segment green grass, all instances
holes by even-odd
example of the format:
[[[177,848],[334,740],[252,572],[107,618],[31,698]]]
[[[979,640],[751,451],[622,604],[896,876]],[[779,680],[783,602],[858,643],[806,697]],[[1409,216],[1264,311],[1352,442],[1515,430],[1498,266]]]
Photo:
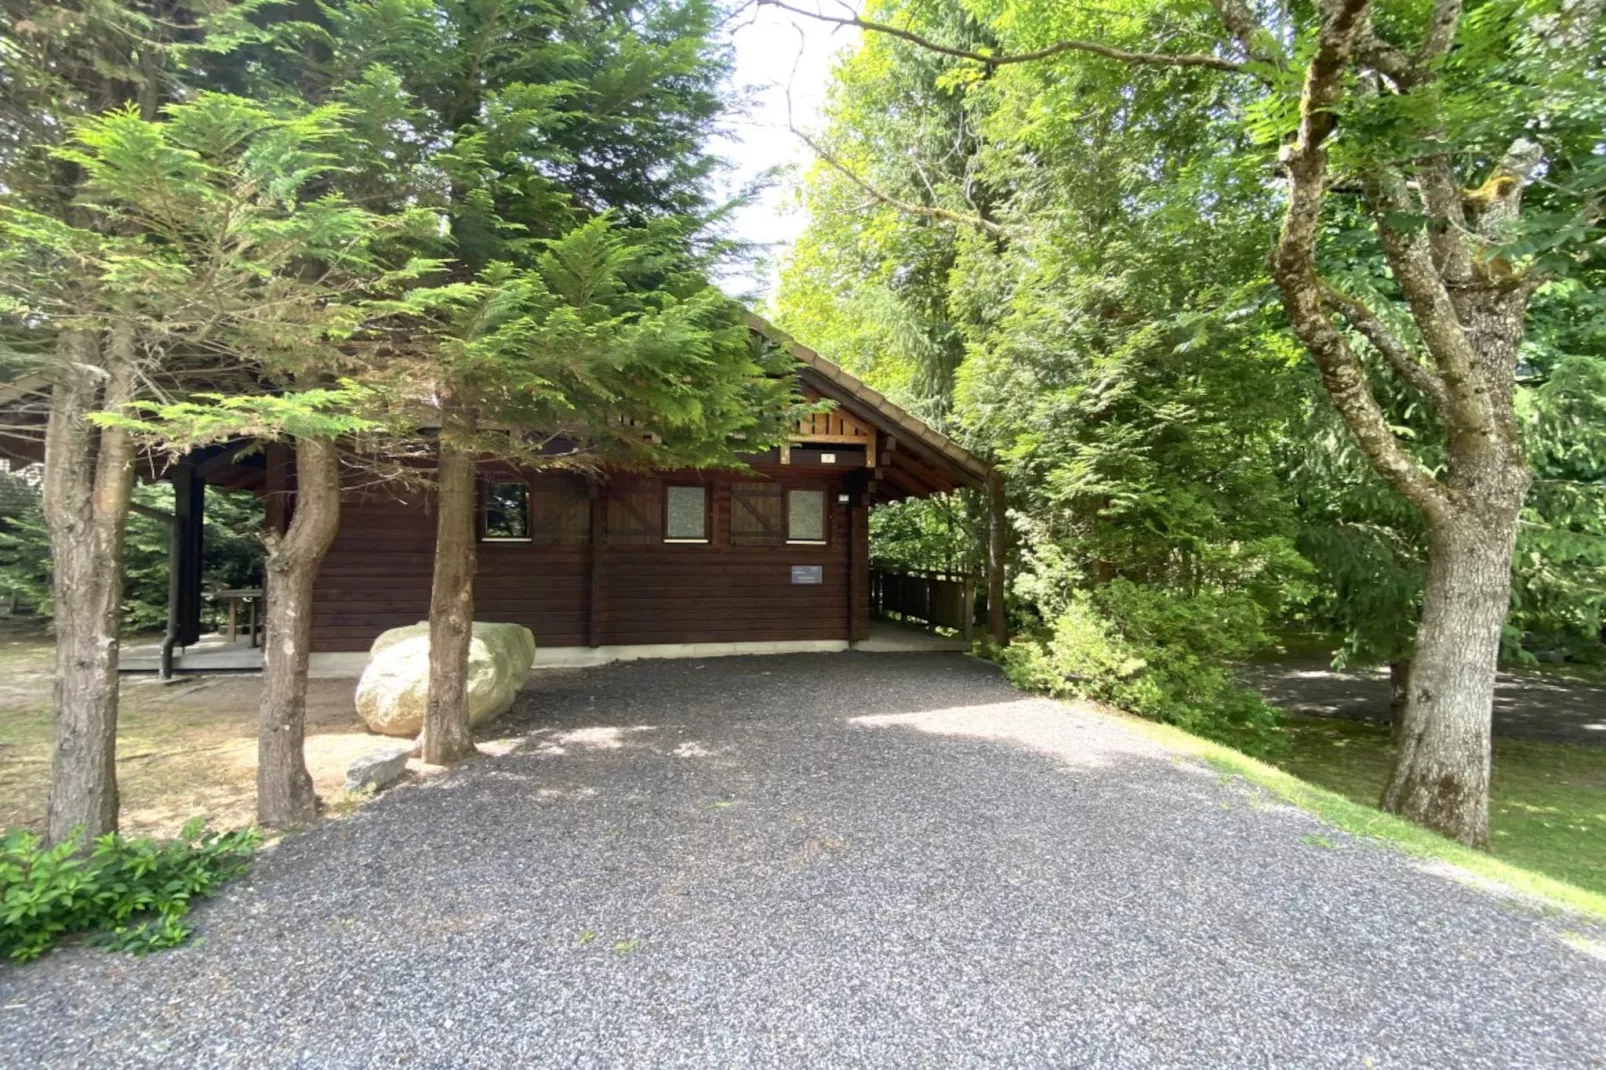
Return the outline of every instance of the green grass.
[[[1387,729],[1353,722],[1288,717],[1288,749],[1270,764],[1170,726],[1130,718],[1133,727],[1176,751],[1202,759],[1220,772],[1241,776],[1351,834],[1387,841],[1413,855],[1449,862],[1476,877],[1565,908],[1606,918],[1606,749],[1503,739],[1496,742],[1491,820],[1494,843],[1491,854],[1467,848],[1375,808],[1392,756]]]
[[[1505,739],[1495,741],[1491,809],[1492,852],[1495,857],[1606,896],[1606,748]],[[1375,804],[1387,779],[1394,752],[1387,728],[1344,720],[1288,718],[1288,752],[1271,760],[1278,768],[1365,805]]]

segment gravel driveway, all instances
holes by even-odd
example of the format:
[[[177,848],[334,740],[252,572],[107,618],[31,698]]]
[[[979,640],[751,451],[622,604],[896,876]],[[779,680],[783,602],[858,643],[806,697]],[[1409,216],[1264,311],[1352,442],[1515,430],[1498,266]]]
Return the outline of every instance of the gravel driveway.
[[[83,949],[60,950],[26,969],[0,968],[0,1064],[113,1067],[929,1066],[1318,1067],[1595,1067],[1606,1065],[1606,930],[1469,887],[1377,845],[1356,840],[1144,740],[1102,715],[1019,695],[988,666],[959,655],[848,654],[639,663],[551,675],[532,685],[505,731],[527,736],[513,752],[390,792],[352,818],[291,839],[265,856],[250,878],[196,912],[203,941],[142,960]]]

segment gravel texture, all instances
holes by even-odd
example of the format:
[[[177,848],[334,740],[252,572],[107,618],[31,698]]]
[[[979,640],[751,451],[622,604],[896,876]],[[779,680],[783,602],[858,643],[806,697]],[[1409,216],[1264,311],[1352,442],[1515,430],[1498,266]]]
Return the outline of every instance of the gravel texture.
[[[735,1066],[1497,1067],[1606,1067],[1606,931],[1466,885],[1376,844],[1358,841],[1131,733],[1115,718],[1019,695],[988,666],[959,655],[848,654],[639,663],[543,676],[501,729],[515,750],[388,793],[353,817],[291,839],[266,854],[248,879],[196,911],[201,941],[145,960],[70,947],[24,969],[0,968],[0,1065],[308,1067]]]

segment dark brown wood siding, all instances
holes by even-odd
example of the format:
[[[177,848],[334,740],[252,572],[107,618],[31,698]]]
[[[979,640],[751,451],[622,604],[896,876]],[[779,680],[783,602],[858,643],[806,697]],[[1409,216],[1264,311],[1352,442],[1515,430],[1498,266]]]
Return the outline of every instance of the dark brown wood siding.
[[[709,487],[710,517],[708,544],[670,544],[632,534],[611,542],[606,531],[586,543],[479,542],[476,578],[476,619],[524,623],[542,647],[848,639],[850,553],[858,542],[851,578],[861,589],[855,605],[859,636],[868,629],[867,524],[851,522],[851,504],[839,502],[855,472],[767,464],[750,473],[673,472],[651,476],[659,485],[701,483]],[[349,493],[343,504],[341,529],[320,573],[313,625],[315,651],[362,651],[384,630],[427,618],[435,519],[427,494]],[[733,480],[773,479],[787,487],[820,489],[826,495],[828,540],[825,545],[732,546],[728,534]],[[822,584],[792,584],[792,565],[820,566]],[[620,476],[612,482],[621,490],[642,477]],[[605,507],[591,511],[598,520],[619,512]]]

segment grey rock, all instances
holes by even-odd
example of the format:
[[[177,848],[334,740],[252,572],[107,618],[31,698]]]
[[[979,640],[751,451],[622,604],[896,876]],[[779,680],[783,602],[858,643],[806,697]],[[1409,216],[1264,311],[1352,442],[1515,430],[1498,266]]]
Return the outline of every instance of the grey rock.
[[[387,749],[359,758],[349,766],[345,786],[347,793],[368,789],[381,790],[397,780],[403,773],[415,747],[407,746]]]

